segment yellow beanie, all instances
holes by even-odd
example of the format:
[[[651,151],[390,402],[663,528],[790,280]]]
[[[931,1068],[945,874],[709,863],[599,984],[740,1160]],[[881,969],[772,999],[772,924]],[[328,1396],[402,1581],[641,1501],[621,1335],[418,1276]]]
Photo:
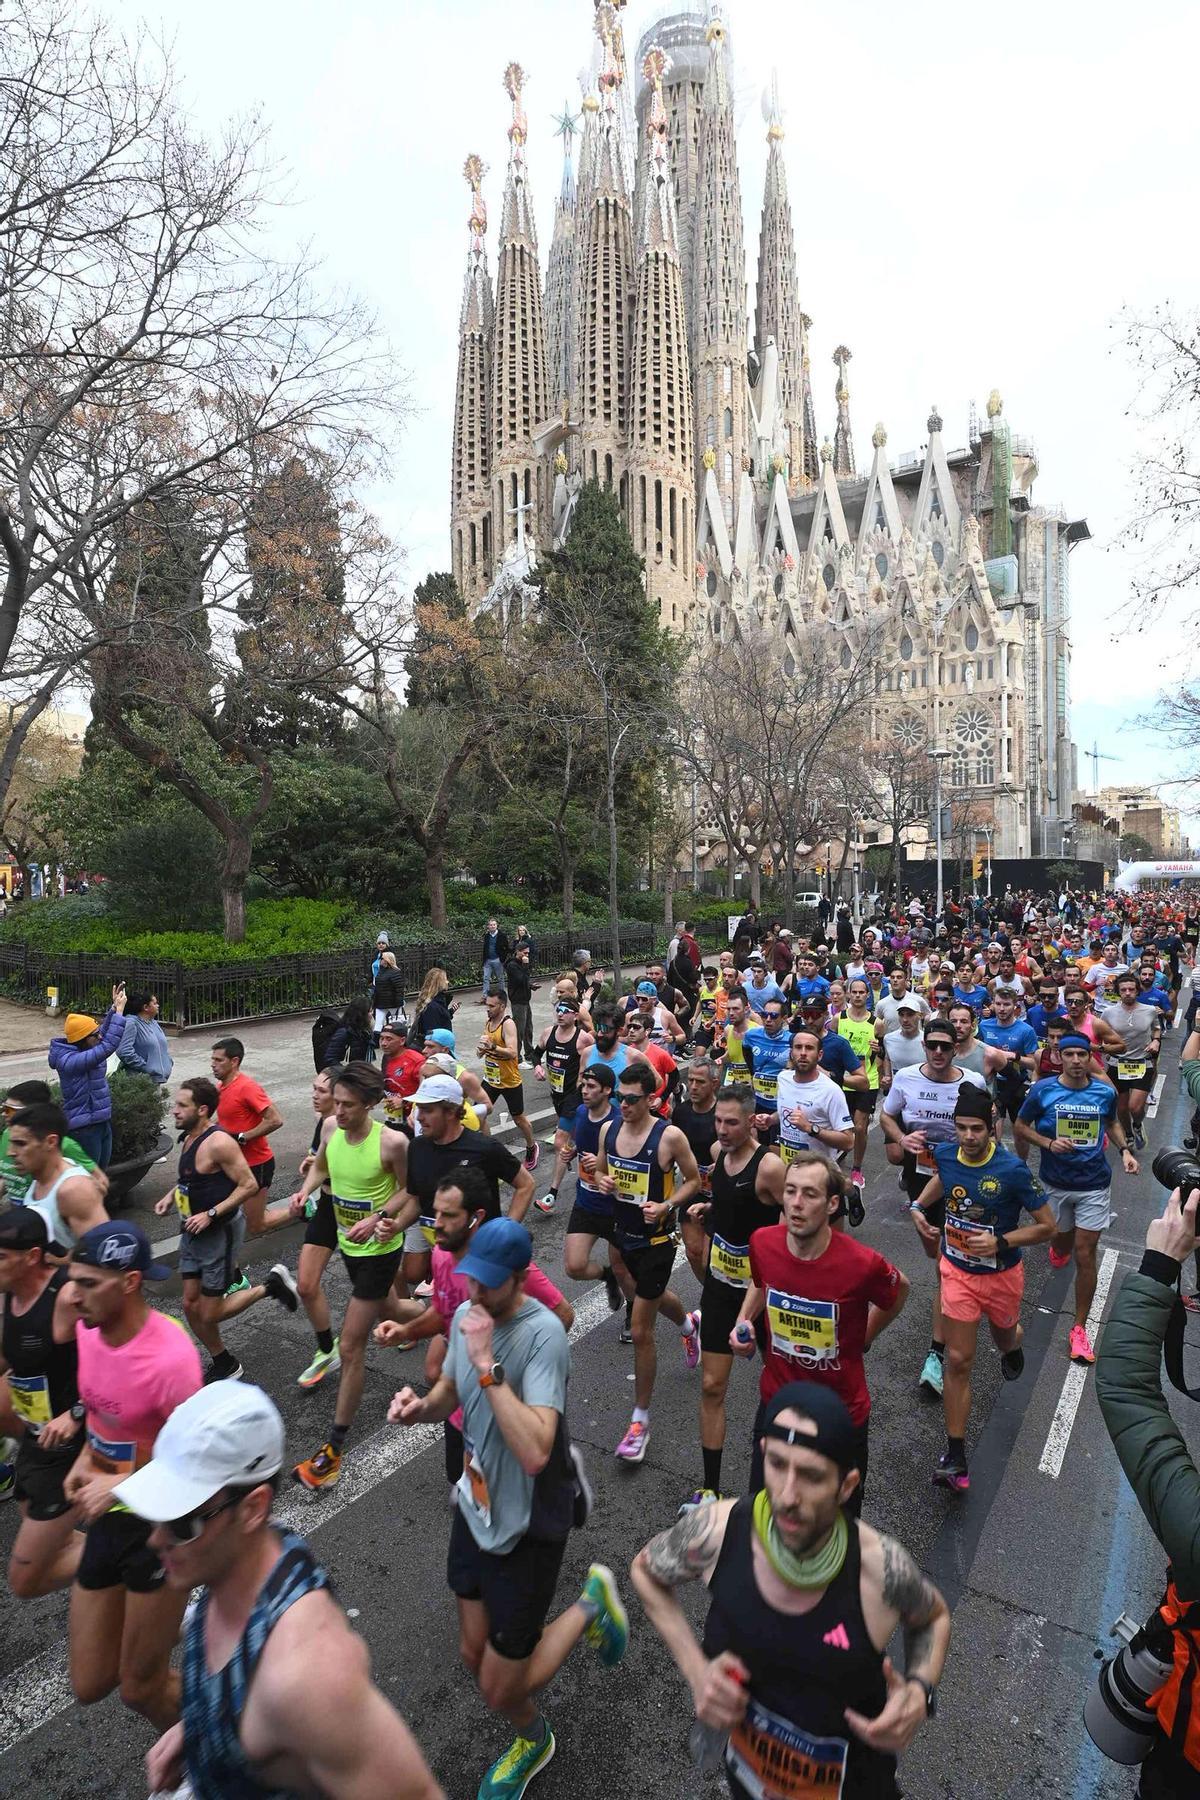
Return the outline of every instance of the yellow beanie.
[[[71,1013],[66,1017],[64,1033],[67,1043],[76,1044],[100,1030],[97,1021],[89,1015]]]

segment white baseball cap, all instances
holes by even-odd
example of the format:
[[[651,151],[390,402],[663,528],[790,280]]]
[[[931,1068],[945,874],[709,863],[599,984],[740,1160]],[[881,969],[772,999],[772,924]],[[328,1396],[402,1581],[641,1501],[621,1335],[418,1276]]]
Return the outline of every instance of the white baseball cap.
[[[438,1103],[461,1106],[464,1100],[463,1090],[459,1081],[450,1075],[440,1074],[425,1077],[410,1101],[413,1106]]]
[[[250,1486],[276,1475],[284,1463],[285,1435],[282,1417],[271,1398],[257,1386],[223,1380],[201,1388],[176,1408],[158,1435],[151,1461],[114,1489],[113,1496],[140,1517],[157,1523],[182,1518],[227,1486]]]
[[[896,1004],[897,1011],[910,1011],[919,1013],[923,1010],[920,1001],[907,995],[897,999]]]

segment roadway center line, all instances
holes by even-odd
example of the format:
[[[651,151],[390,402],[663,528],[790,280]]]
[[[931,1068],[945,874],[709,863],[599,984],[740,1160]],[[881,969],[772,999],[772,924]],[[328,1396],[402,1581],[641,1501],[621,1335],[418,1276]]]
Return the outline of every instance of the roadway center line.
[[[348,1454],[338,1484],[327,1493],[309,1497],[297,1489],[288,1493],[273,1511],[275,1519],[309,1538],[411,1461],[442,1442],[441,1425],[422,1425],[406,1429],[386,1424]],[[59,1644],[33,1657],[5,1678],[3,1697],[0,1701],[0,1757],[18,1745],[24,1738],[76,1704],[70,1684],[65,1649]],[[579,1305],[569,1339],[573,1345],[612,1316],[602,1284],[597,1292],[588,1295]]]
[[[1089,1365],[1072,1363],[1067,1372],[1039,1465],[1039,1472],[1055,1479],[1059,1477],[1086,1382]],[[1094,1344],[1119,1256],[1117,1249],[1108,1248],[1103,1253],[1098,1274],[1096,1291],[1086,1325],[1088,1337]]]

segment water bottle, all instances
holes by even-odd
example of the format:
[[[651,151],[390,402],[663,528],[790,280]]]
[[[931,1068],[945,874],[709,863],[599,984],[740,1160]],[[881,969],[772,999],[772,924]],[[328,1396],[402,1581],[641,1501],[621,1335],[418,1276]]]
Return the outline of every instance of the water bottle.
[[[740,1344],[752,1343],[754,1338],[754,1328],[748,1321],[742,1321],[736,1327],[735,1336]]]
[[[689,1754],[696,1768],[703,1774],[715,1774],[723,1768],[729,1736],[729,1728],[708,1724],[697,1718],[689,1729],[688,1742]],[[746,1677],[740,1669],[727,1667],[724,1672],[727,1679],[742,1687],[747,1685]],[[749,1325],[737,1328],[741,1330],[753,1330]]]

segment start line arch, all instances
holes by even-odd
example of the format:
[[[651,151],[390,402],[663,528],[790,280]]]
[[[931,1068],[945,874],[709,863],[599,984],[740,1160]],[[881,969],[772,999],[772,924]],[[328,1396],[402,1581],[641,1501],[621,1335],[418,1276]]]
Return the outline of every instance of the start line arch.
[[[1116,892],[1135,893],[1143,882],[1154,881],[1166,881],[1173,884],[1185,880],[1200,881],[1200,861],[1143,861],[1120,865],[1119,873],[1113,884]]]

